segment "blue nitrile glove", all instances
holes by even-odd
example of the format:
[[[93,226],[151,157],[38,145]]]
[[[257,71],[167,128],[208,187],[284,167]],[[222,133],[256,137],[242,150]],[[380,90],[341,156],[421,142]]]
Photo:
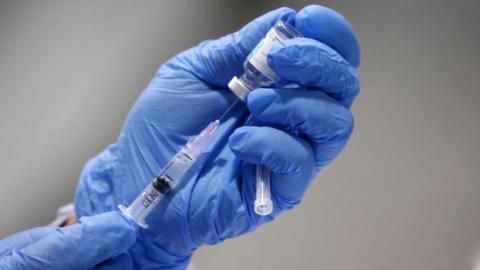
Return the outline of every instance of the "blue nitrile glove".
[[[0,270],[26,270],[45,269],[54,270],[77,269],[86,270],[96,266],[96,269],[131,269],[132,265],[131,257],[125,253],[136,240],[137,225],[122,214],[118,211],[101,214],[94,216],[81,218],[78,224],[62,228],[54,227],[40,227],[25,231],[0,240]]]
[[[75,204],[79,216],[90,215],[114,209],[120,204],[129,204],[183,145],[212,121],[218,118],[236,98],[227,88],[230,78],[243,72],[242,64],[248,54],[278,19],[288,20],[305,36],[277,44],[271,51],[268,58],[270,66],[281,78],[301,85],[301,89],[287,89],[269,88],[255,90],[248,98],[247,106],[240,102],[225,119],[219,131],[196,168],[173,190],[164,199],[146,220],[151,228],[140,232],[138,242],[129,252],[134,260],[134,268],[151,269],[184,269],[194,250],[202,245],[215,243],[252,231],[258,226],[299,203],[308,186],[321,169],[335,158],[345,145],[352,131],[353,119],[348,108],[358,92],[359,87],[355,68],[359,63],[359,48],[351,26],[343,17],[334,11],[320,6],[308,6],[297,13],[289,8],[277,9],[258,18],[237,32],[216,40],[206,41],[172,58],[163,65],[133,107],[117,141],[88,163],[83,171],[76,195]],[[261,217],[255,214],[252,207],[255,197],[255,164],[264,164],[272,171],[271,184],[274,211],[269,217]]]

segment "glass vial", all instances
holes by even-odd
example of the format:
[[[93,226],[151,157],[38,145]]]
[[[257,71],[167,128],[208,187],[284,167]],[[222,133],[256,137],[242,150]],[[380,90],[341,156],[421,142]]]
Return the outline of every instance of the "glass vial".
[[[272,69],[268,66],[267,57],[269,51],[276,42],[302,36],[294,27],[283,21],[279,20],[267,33],[264,37],[250,53],[244,63],[244,73],[239,77],[233,77],[228,85],[229,88],[240,100],[245,101],[248,94],[255,89],[261,87],[269,86],[273,84],[278,80],[277,76]]]

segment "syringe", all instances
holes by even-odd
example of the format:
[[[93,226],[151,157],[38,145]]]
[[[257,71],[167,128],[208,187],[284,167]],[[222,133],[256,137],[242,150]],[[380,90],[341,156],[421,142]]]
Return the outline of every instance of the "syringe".
[[[138,225],[144,228],[148,228],[148,225],[144,222],[146,217],[158,204],[165,195],[168,192],[176,186],[186,173],[195,163],[198,158],[202,153],[205,147],[213,137],[220,124],[220,120],[215,120],[208,125],[201,133],[194,138],[188,141],[186,145],[181,148],[162,170],[159,174],[128,207],[124,205],[119,205],[119,209],[128,216],[132,218]]]

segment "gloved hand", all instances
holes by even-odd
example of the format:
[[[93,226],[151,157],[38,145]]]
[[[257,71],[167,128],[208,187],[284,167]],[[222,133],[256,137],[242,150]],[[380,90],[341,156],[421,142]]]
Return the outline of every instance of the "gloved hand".
[[[97,266],[97,269],[129,269],[132,265],[131,257],[125,254],[130,246],[135,242],[137,228],[136,224],[117,211],[80,219],[78,224],[62,228],[54,227],[40,227],[25,231],[0,240],[0,270],[22,270],[49,269],[53,270],[78,269],[84,270]]]
[[[263,223],[271,220],[281,212],[299,203],[308,186],[319,171],[336,157],[345,145],[352,131],[354,121],[348,108],[360,89],[355,69],[359,62],[359,48],[352,28],[344,18],[334,11],[320,6],[308,6],[297,13],[289,8],[281,8],[257,18],[239,31],[216,40],[206,41],[172,58],[161,67],[133,107],[117,141],[88,163],[84,169],[76,192],[75,205],[79,216],[90,215],[116,209],[118,204],[129,204],[143,189],[187,140],[197,134],[210,122],[218,118],[236,98],[226,87],[232,77],[243,72],[242,64],[248,54],[277,20],[282,19],[291,23],[305,36],[276,44],[269,53],[268,64],[281,78],[302,86],[297,89],[266,88],[256,90],[249,95],[247,104],[239,104],[225,119],[197,169],[191,172],[175,189],[170,192],[146,220],[150,228],[140,232],[138,241],[129,252],[134,258],[134,268],[184,269],[194,250],[204,244],[214,244],[253,230]],[[252,207],[255,197],[255,164],[263,164],[271,170],[271,188],[274,211],[269,217],[261,217],[255,214]]]

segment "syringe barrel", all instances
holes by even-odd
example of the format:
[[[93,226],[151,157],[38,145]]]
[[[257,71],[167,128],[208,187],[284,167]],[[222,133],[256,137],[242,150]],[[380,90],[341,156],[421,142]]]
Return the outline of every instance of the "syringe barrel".
[[[207,144],[213,137],[220,124],[219,120],[215,120],[208,125],[200,134],[188,142],[169,162],[159,174],[128,207],[124,205],[119,205],[120,210],[135,221],[140,226],[144,228],[148,227],[145,221],[145,219],[168,192],[175,187],[195,163],[197,159],[202,153]]]
[[[156,206],[164,196],[168,192],[176,186],[187,172],[193,165],[196,160],[186,153],[186,148],[182,148],[182,150],[176,154],[163,170],[143,191],[130,205],[128,208],[124,206],[118,206],[122,211],[133,219],[140,226],[144,228],[148,227],[145,221],[145,219]]]
[[[148,226],[145,221],[145,219],[150,213],[158,203],[163,198],[164,194],[158,191],[154,186],[153,182],[148,185],[136,199],[127,207],[123,205],[120,205],[119,208],[122,212],[131,218],[141,227],[146,229]]]

